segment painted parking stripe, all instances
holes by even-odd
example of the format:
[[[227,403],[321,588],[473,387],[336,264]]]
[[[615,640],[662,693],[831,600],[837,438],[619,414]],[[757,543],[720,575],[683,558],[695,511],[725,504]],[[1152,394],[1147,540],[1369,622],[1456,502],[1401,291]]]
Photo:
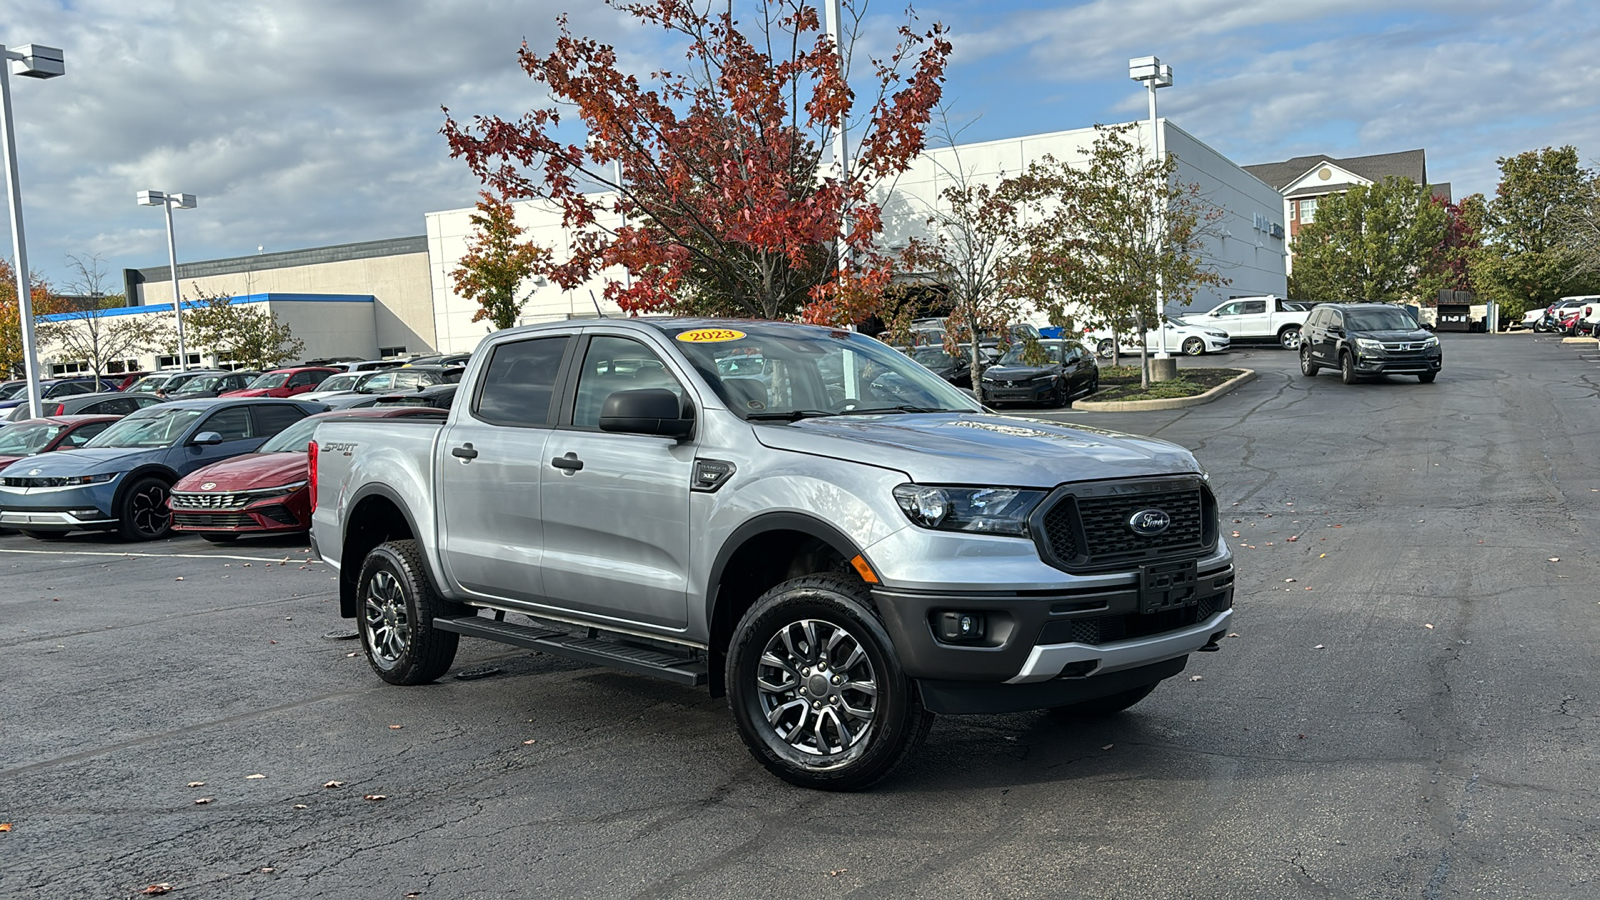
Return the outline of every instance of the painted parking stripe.
[[[322,563],[319,558],[273,557],[259,557],[228,555],[167,553],[145,553],[67,550],[39,550],[0,548],[0,553],[55,555],[93,556],[123,558],[179,558],[217,560],[233,560],[275,563],[286,562],[309,563]]]

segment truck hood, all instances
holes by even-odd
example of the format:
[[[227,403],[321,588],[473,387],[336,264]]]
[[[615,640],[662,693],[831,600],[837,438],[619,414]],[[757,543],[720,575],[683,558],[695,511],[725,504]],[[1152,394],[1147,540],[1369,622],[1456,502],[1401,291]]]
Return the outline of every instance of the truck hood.
[[[274,487],[307,480],[309,473],[308,455],[302,452],[275,452],[242,455],[206,466],[186,476],[174,485],[174,491],[194,491],[213,490],[218,492],[241,491]],[[213,484],[213,488],[203,488],[204,484]]]
[[[1084,427],[1069,427],[1042,420],[979,414],[902,414],[894,415],[818,417],[785,424],[752,424],[758,441],[771,448],[874,465],[905,472],[917,484],[988,484],[1027,487],[1051,487],[1067,481],[1194,473],[1200,468],[1188,450],[1168,442]]]
[[[13,475],[37,475],[43,477],[77,475],[90,475],[128,471],[138,465],[161,458],[170,448],[81,448],[46,453],[26,458],[12,465],[18,470],[9,473]]]

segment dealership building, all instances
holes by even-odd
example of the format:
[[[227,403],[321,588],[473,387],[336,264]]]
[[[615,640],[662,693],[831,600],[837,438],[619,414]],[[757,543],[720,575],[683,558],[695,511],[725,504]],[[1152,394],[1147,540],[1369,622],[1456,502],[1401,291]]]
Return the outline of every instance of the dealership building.
[[[471,321],[479,306],[455,292],[450,275],[467,249],[474,206],[424,214],[424,235],[180,264],[176,275],[186,301],[205,295],[229,294],[238,302],[262,303],[306,343],[305,358],[398,356],[472,350],[489,330],[488,323]],[[1228,283],[1199,289],[1188,309],[1207,309],[1231,297],[1286,293],[1284,203],[1279,192],[1164,118],[1158,122],[1164,148],[1177,159],[1177,181],[1197,185],[1201,196],[1223,212],[1202,252]],[[927,218],[958,174],[972,184],[1015,175],[1046,155],[1075,165],[1084,162],[1098,132],[1089,128],[928,150],[875,198],[885,209],[884,247],[891,250],[927,228]],[[625,276],[617,269],[569,291],[538,278],[523,286],[526,298],[521,324],[622,313],[603,298],[606,281]],[[124,271],[128,309],[114,311],[123,315],[172,315],[171,271],[165,265]],[[563,257],[571,237],[554,205],[526,200],[516,204],[516,217],[527,238]],[[54,357],[47,345],[40,354],[56,373],[76,370],[76,361]],[[1150,146],[1151,123],[1130,125],[1129,139],[1139,146]],[[137,360],[141,369],[177,361],[151,354]],[[205,356],[203,364],[224,362]],[[1168,307],[1172,315],[1187,309]]]

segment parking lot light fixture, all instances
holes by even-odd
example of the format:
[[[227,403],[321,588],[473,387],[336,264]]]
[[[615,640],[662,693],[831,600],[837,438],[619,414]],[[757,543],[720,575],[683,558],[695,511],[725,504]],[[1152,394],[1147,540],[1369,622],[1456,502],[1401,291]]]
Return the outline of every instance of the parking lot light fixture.
[[[47,79],[64,74],[63,54],[60,49],[31,44],[10,50],[0,43],[0,132],[6,166],[7,194],[12,230],[17,293],[25,371],[27,401],[31,417],[37,418],[42,415],[39,375],[29,269],[27,262],[9,79],[10,72],[25,77]]]
[[[178,367],[180,371],[187,368],[187,359],[181,300],[181,294],[177,273],[172,208],[193,209],[197,206],[195,195],[183,193],[168,193],[147,190],[137,192],[136,199],[141,206],[164,206],[174,309],[176,318],[178,359]]]

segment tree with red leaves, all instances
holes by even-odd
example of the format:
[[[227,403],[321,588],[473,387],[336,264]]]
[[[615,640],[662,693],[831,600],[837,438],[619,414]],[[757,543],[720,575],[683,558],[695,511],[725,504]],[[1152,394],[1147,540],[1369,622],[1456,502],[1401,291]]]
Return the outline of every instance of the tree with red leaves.
[[[889,261],[872,249],[882,224],[880,208],[868,199],[874,185],[904,171],[924,146],[924,131],[939,97],[950,46],[939,24],[918,33],[911,10],[888,57],[870,60],[871,101],[859,105],[849,81],[851,37],[859,31],[867,0],[843,0],[841,53],[819,24],[818,11],[801,0],[757,0],[747,25],[727,11],[696,8],[691,0],[607,1],[615,8],[687,42],[686,70],[638,76],[620,71],[614,47],[569,33],[565,16],[553,51],[541,57],[523,43],[518,62],[556,101],[513,120],[477,116],[466,126],[447,115],[443,130],[456,156],[505,201],[540,199],[559,207],[569,234],[568,256],[545,261],[536,271],[570,291],[608,266],[621,266],[634,275],[630,284],[610,282],[604,295],[627,311],[730,315],[843,323],[866,317],[889,278]],[[848,172],[824,166],[823,151],[841,129],[860,135]],[[573,143],[568,118],[582,124],[588,140]]]

